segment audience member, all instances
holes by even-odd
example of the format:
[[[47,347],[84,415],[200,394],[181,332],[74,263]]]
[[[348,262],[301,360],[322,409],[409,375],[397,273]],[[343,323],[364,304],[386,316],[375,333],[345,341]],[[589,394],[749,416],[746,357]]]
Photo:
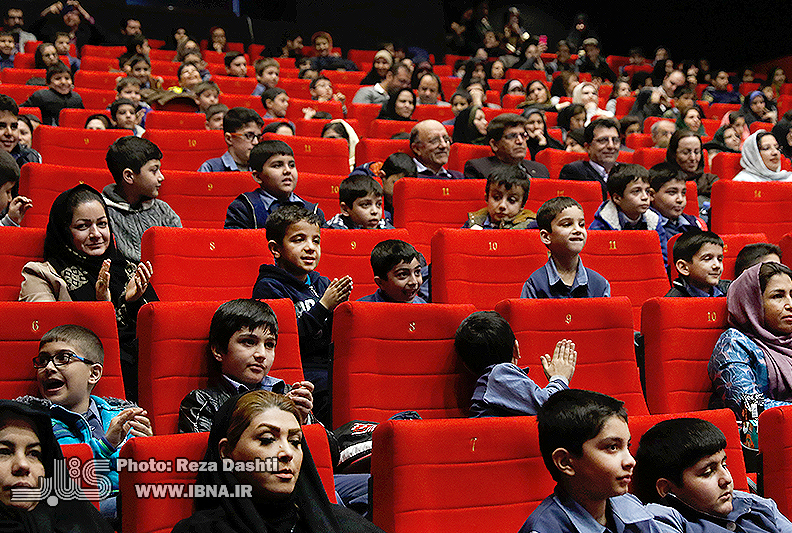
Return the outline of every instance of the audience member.
[[[530,154],[531,160],[535,160],[536,156],[538,152],[547,148],[558,149],[563,149],[563,145],[549,134],[546,121],[545,113],[542,109],[528,108],[521,115],[526,118],[525,128],[528,135],[526,142]]]
[[[140,125],[140,115],[137,113],[142,110],[134,103],[130,100],[125,98],[121,98],[114,101],[110,107],[110,113],[112,124],[115,129],[124,129],[131,130],[136,137],[141,137],[146,132]]]
[[[493,152],[493,156],[469,160],[464,165],[464,177],[469,178],[486,179],[495,169],[506,166],[520,165],[529,177],[549,177],[549,172],[543,164],[525,159],[528,153],[528,144],[529,134],[526,130],[527,119],[519,115],[508,113],[504,113],[495,117],[487,126],[487,140]]]
[[[735,279],[741,275],[747,268],[759,263],[772,262],[781,263],[782,251],[777,245],[769,243],[755,243],[744,246],[737,255],[735,263]]]
[[[434,120],[425,120],[414,126],[410,134],[410,145],[417,168],[417,177],[448,179],[460,179],[464,176],[458,171],[444,168],[448,162],[451,140],[445,128],[441,123]]]
[[[450,106],[449,102],[445,102],[440,79],[437,75],[431,72],[427,72],[420,77],[417,89],[418,101],[417,103],[421,105],[427,105]]]
[[[422,270],[422,255],[410,244],[404,241],[395,239],[388,239],[377,244],[372,250],[370,260],[375,282],[378,288],[375,293],[362,297],[358,301],[423,304],[428,302],[421,297],[420,292],[423,281]]]
[[[775,123],[777,118],[775,111],[771,110],[769,98],[761,91],[752,91],[743,101],[741,111],[747,126],[749,126],[754,122],[760,122]]]
[[[84,109],[82,98],[72,90],[74,86],[70,69],[61,63],[48,68],[46,78],[48,89],[39,90],[30,95],[27,100],[23,103],[23,107],[37,107],[41,110],[42,122],[46,125],[57,126],[60,111],[65,108]]]
[[[676,171],[669,169],[662,170],[650,170],[651,200],[651,207],[661,215],[661,223],[669,239],[674,235],[697,229],[706,230],[707,226],[700,218],[684,213],[687,203],[687,188],[685,178]]]
[[[30,41],[36,41],[37,39],[35,35],[22,29],[24,25],[24,15],[23,10],[17,7],[9,7],[3,21],[3,30],[12,34],[15,43],[14,48],[14,53],[25,53],[25,44]]]
[[[604,109],[599,108],[599,99],[597,86],[590,82],[583,82],[576,85],[573,90],[572,99],[572,104],[579,104],[583,106],[586,112],[586,125],[588,125],[594,117],[613,117],[614,114]]]
[[[677,130],[670,138],[666,156],[666,161],[654,166],[652,170],[670,169],[684,174],[686,181],[696,181],[699,203],[702,212],[708,212],[709,199],[714,182],[718,179],[716,175],[704,172],[705,163],[703,157],[701,138],[696,134],[687,130]]]
[[[725,297],[731,281],[721,280],[723,272],[723,259],[724,247],[723,240],[716,234],[709,231],[692,230],[684,233],[674,242],[673,251],[674,266],[679,274],[677,279],[672,282],[672,289],[664,296],[669,297]]]
[[[86,121],[84,128],[91,130],[105,130],[113,128],[111,122],[107,115],[103,113],[98,113],[89,116]]]
[[[354,96],[353,103],[368,104],[384,104],[388,102],[390,93],[396,90],[406,89],[410,89],[410,72],[408,67],[401,63],[396,63],[389,69],[384,78],[370,86],[361,87]]]
[[[629,114],[631,114],[639,117],[642,121],[651,116],[662,116],[666,111],[672,107],[672,102],[677,89],[685,85],[685,74],[679,70],[673,70],[663,76],[662,83],[659,87],[652,87],[642,88],[636,96],[636,100]]]
[[[589,155],[589,161],[576,161],[565,165],[560,171],[559,178],[564,179],[583,181],[596,181],[600,183],[603,195],[603,200],[607,200],[609,175],[616,163],[620,146],[619,123],[610,118],[602,118],[593,121],[584,128],[584,146]]]
[[[211,81],[206,82],[202,82],[195,86],[193,90],[196,103],[198,106],[198,113],[204,113],[211,106],[219,103],[220,90],[216,83]]]
[[[33,205],[31,200],[24,196],[15,196],[12,191],[17,188],[20,177],[20,170],[18,166],[11,155],[3,150],[0,150],[0,218],[0,226],[7,226],[19,227],[23,218],[26,213]]]
[[[376,119],[389,120],[410,121],[416,106],[416,97],[414,91],[408,88],[402,88],[391,92],[388,101],[383,105],[381,110]]]
[[[260,142],[264,120],[252,109],[241,107],[235,107],[226,112],[222,121],[222,128],[224,132],[224,137],[228,150],[220,157],[207,160],[199,167],[198,172],[205,172],[250,171],[249,160],[251,150]]]
[[[710,103],[736,104],[740,104],[742,99],[738,91],[729,90],[729,77],[726,71],[721,70],[717,72],[716,76],[712,78],[711,85],[703,91],[701,99]]]
[[[42,163],[41,155],[35,150],[29,147],[24,146],[19,143],[19,108],[15,101],[10,97],[0,93],[0,147],[12,156],[19,167],[29,163]]]
[[[7,68],[14,68],[14,58],[16,53],[14,49],[14,35],[7,31],[0,31],[0,70]]]
[[[204,113],[206,118],[205,127],[208,130],[222,130],[223,126],[224,118],[229,109],[225,104],[215,104],[208,107]]]
[[[461,143],[478,145],[482,145],[486,144],[487,122],[485,114],[482,108],[477,105],[471,105],[459,113],[454,122],[454,127],[451,140],[455,143]]]
[[[671,120],[660,120],[651,125],[651,134],[653,145],[653,147],[667,149],[671,137],[676,130],[676,125]]]
[[[51,43],[55,41],[56,33],[60,31],[68,33],[73,39],[78,51],[86,44],[93,45],[100,45],[105,43],[106,39],[103,32],[98,26],[93,18],[77,0],[72,0],[65,2],[57,1],[42,11],[40,19],[36,21],[30,26],[30,30],[45,42]]]
[[[525,229],[534,226],[535,213],[525,208],[530,188],[530,180],[524,169],[518,165],[505,165],[494,169],[488,174],[485,189],[486,206],[476,211],[470,212],[463,228],[480,229]]]
[[[383,215],[382,197],[383,193],[382,186],[370,176],[357,174],[347,177],[339,184],[339,204],[342,211],[327,221],[327,227],[334,229],[389,229],[393,227]]]
[[[285,90],[276,86],[275,88],[270,88],[264,91],[261,96],[261,101],[265,110],[264,119],[279,118],[285,118],[289,103],[289,98]]]
[[[279,81],[280,66],[277,61],[271,58],[260,58],[255,61],[254,65],[255,73],[257,81],[257,85],[252,93],[252,96],[260,96],[268,89],[272,89],[276,87]]]
[[[578,59],[576,65],[578,72],[583,73],[590,73],[593,78],[599,78],[614,83],[618,77],[608,65],[604,57],[600,55],[599,41],[593,37],[584,39],[582,44],[585,51],[584,55]]]
[[[756,182],[783,182],[792,181],[792,172],[782,170],[781,155],[778,142],[772,134],[760,129],[750,135],[743,145],[740,162],[742,169],[733,179],[737,181]]]

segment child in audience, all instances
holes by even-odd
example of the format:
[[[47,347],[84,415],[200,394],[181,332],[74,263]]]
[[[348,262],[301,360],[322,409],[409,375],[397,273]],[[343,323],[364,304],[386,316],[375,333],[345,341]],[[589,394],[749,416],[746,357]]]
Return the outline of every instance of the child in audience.
[[[774,262],[781,263],[782,254],[781,250],[777,245],[769,243],[755,243],[744,246],[738,254],[736,258],[734,279],[738,278],[746,269],[756,264],[768,262]]]
[[[649,533],[672,530],[683,531],[684,521],[679,513],[670,509],[650,514],[636,496],[627,493],[635,462],[629,451],[630,434],[623,402],[597,392],[569,389],[553,394],[538,411],[539,446],[545,465],[557,483],[553,494],[544,499],[528,518],[519,533],[546,533],[562,531],[573,533],[584,533],[598,531],[631,531]]]
[[[321,227],[324,221],[317,214],[299,205],[285,205],[272,213],[266,220],[266,236],[276,265],[262,264],[252,294],[254,299],[289,298],[294,302],[296,311],[301,355],[305,378],[315,385],[314,399],[315,413],[324,424],[330,417],[330,390],[329,375],[331,360],[332,313],[340,303],[348,300],[352,289],[352,279],[348,276],[330,281],[315,271],[321,256]]]
[[[266,89],[261,96],[261,102],[266,112],[263,116],[264,119],[281,118],[285,118],[289,103],[289,98],[285,90],[278,87]]]
[[[419,294],[423,282],[421,256],[411,244],[401,240],[389,239],[379,243],[373,248],[370,259],[375,282],[379,288],[375,293],[362,297],[358,301],[375,302],[389,302],[422,304],[427,302]]]
[[[216,83],[211,81],[203,82],[195,86],[193,90],[195,94],[195,100],[199,107],[198,112],[203,113],[211,106],[219,103],[220,90]]]
[[[668,237],[661,223],[659,214],[654,211],[650,210],[650,182],[649,171],[640,165],[632,164],[619,164],[611,173],[607,181],[607,187],[610,198],[599,207],[589,228],[591,230],[653,230],[657,232],[664,261],[667,267],[667,245]]]
[[[70,69],[64,63],[59,62],[48,68],[46,74],[46,82],[49,88],[36,91],[23,103],[23,107],[38,107],[42,114],[42,123],[46,125],[57,126],[60,111],[65,108],[83,109],[84,105],[80,96],[72,90],[74,86]]]
[[[524,208],[527,201],[530,187],[530,180],[523,168],[517,165],[505,165],[495,169],[488,175],[485,190],[486,207],[469,213],[463,228],[480,229],[524,229],[534,223],[536,216],[534,212]]]
[[[364,175],[354,175],[344,179],[339,186],[339,200],[341,211],[327,222],[327,227],[334,229],[384,229],[393,227],[383,216],[382,202],[383,190],[381,185],[371,177]]]
[[[417,171],[415,160],[405,153],[397,152],[392,154],[383,162],[378,174],[382,181],[383,190],[384,216],[390,223],[393,223],[394,208],[393,203],[393,193],[395,182],[404,177],[416,177]]]
[[[14,38],[13,34],[7,31],[0,31],[0,70],[7,68],[14,68],[15,46]]]
[[[206,119],[205,126],[207,130],[222,130],[223,126],[224,118],[229,109],[225,104],[213,104],[206,109],[205,114]]]
[[[133,55],[127,63],[128,75],[136,78],[141,82],[140,90],[151,89],[161,89],[164,81],[162,77],[156,76],[152,76],[152,70],[151,63],[148,57],[141,55]]]
[[[316,204],[305,201],[294,193],[298,178],[293,152],[290,146],[281,140],[269,140],[258,143],[250,152],[249,164],[254,180],[261,186],[257,189],[240,195],[229,205],[224,226],[227,229],[253,229],[265,227],[268,216],[282,205],[297,204],[318,216],[321,221],[320,225],[325,225],[325,216]]]
[[[661,215],[661,224],[668,238],[680,233],[693,229],[707,230],[706,224],[697,217],[684,213],[687,202],[685,178],[673,169],[649,170],[651,179],[650,186],[651,207]]]
[[[110,115],[114,129],[127,129],[132,131],[134,136],[141,137],[146,131],[139,125],[141,114],[138,112],[142,110],[131,100],[125,98],[121,98],[114,101],[110,107]]]
[[[42,162],[41,155],[35,150],[29,147],[21,145],[19,141],[19,108],[15,101],[10,97],[0,93],[0,149],[10,154],[20,168],[25,164],[31,162],[38,163]]]
[[[575,369],[577,355],[574,343],[568,340],[559,341],[556,345],[552,359],[548,353],[540,358],[544,371],[549,383],[543,390],[527,375],[528,371],[517,366],[520,359],[519,345],[509,324],[501,315],[494,311],[479,311],[468,316],[457,329],[454,342],[457,353],[467,368],[479,377],[471,401],[470,417],[487,417],[529,415],[536,415],[539,408],[552,394],[567,388]]]
[[[254,110],[242,107],[236,107],[226,111],[223,121],[224,138],[228,148],[227,152],[220,157],[207,160],[199,167],[198,172],[205,172],[250,171],[249,160],[252,149],[259,143],[264,122],[260,116]]]
[[[231,396],[252,390],[262,389],[286,395],[294,401],[302,417],[303,423],[308,423],[311,415],[313,383],[303,381],[290,385],[269,374],[274,362],[278,333],[277,317],[267,303],[251,299],[235,299],[222,304],[214,313],[209,330],[209,346],[212,356],[209,364],[219,364],[222,375],[219,381],[209,388],[193,390],[182,400],[179,411],[179,433],[210,432],[214,417],[219,409]]]
[[[141,83],[138,78],[131,76],[127,76],[119,79],[116,84],[117,99],[124,98],[131,100],[139,109],[138,113],[140,117],[140,124],[141,128],[145,128],[145,119],[147,114],[151,109],[150,105],[142,101],[141,90]]]
[[[102,113],[97,113],[91,115],[87,117],[85,123],[84,128],[90,130],[106,130],[112,128],[112,124],[109,118],[106,114]]]
[[[118,249],[124,257],[133,262],[139,262],[141,258],[141,241],[144,231],[153,226],[182,227],[180,218],[167,203],[157,198],[164,177],[161,172],[162,151],[151,141],[133,136],[125,136],[116,140],[109,148],[106,157],[107,166],[114,179],[115,183],[105,187],[102,192],[108,208],[108,214],[114,230]]]
[[[22,196],[14,196],[12,191],[14,190],[20,179],[20,169],[10,154],[4,150],[0,150],[0,217],[0,226],[14,226],[19,227],[23,218],[26,213],[32,206],[32,202],[29,198]]]
[[[679,236],[673,247],[673,258],[679,277],[673,281],[671,290],[664,296],[668,297],[725,297],[731,281],[722,280],[724,243],[722,239],[716,234],[710,231],[691,230]]]
[[[598,273],[583,266],[579,256],[587,240],[587,234],[583,209],[577,201],[568,197],[557,197],[549,200],[540,207],[536,216],[541,241],[548,248],[550,257],[545,265],[531,274],[522,289],[521,298],[565,298],[610,297],[610,286],[607,280]]]
[[[227,77],[238,77],[242,78],[247,77],[247,63],[245,55],[243,53],[236,51],[232,51],[225,54],[224,59],[224,63]]]
[[[57,32],[54,43],[53,43],[59,56],[65,56],[69,62],[72,74],[74,74],[80,67],[80,60],[70,55],[70,46],[71,36],[66,32]]]
[[[271,58],[262,58],[255,61],[254,66],[257,81],[257,85],[252,93],[252,96],[261,96],[266,90],[277,86],[279,79],[280,64],[275,59]]]
[[[636,455],[634,490],[637,496],[649,504],[647,511],[664,510],[663,505],[675,509],[690,523],[700,527],[705,531],[747,531],[779,533],[792,531],[792,522],[780,513],[774,501],[753,494],[734,490],[733,479],[726,462],[726,439],[722,431],[711,422],[695,418],[675,418],[659,422],[642,436]]]

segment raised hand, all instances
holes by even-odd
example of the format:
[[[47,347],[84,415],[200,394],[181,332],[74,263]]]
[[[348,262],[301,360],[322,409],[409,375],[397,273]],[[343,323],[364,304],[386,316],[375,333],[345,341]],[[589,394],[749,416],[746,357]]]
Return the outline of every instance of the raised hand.
[[[348,300],[353,287],[353,283],[350,276],[345,276],[340,279],[333,279],[320,300],[320,304],[330,311],[332,311],[341,303]]]
[[[95,287],[96,291],[96,301],[111,301],[111,296],[109,287],[110,279],[110,272],[111,260],[109,259],[104,260],[100,269]]]
[[[141,262],[138,266],[134,274],[130,279],[125,291],[125,300],[128,302],[133,302],[141,298],[145,292],[149,284],[149,280],[153,274],[153,268],[150,262],[144,262],[146,263]]]
[[[574,342],[564,339],[557,343],[552,357],[548,354],[541,356],[541,362],[547,378],[558,375],[563,376],[569,381],[574,373],[576,364],[577,355]]]

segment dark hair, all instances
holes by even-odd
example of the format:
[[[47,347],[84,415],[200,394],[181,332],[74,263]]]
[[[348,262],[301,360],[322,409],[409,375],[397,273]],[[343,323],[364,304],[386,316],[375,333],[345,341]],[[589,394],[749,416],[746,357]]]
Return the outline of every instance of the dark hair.
[[[253,299],[234,299],[226,302],[219,306],[212,317],[209,333],[209,345],[215,351],[223,354],[227,353],[229,340],[237,331],[246,330],[252,330],[261,327],[278,338],[278,324],[276,315],[267,303]]]
[[[2,150],[0,157],[0,186],[11,182],[16,183],[19,181],[21,173],[20,168],[14,159],[9,153]]]
[[[195,86],[193,89],[193,93],[197,96],[204,92],[209,90],[213,90],[217,91],[219,97],[220,93],[221,95],[221,91],[219,87],[215,82],[211,81],[203,81]]]
[[[408,117],[404,117],[396,113],[396,104],[400,96],[404,92],[409,93],[412,97],[412,102],[414,106],[413,113],[418,101],[414,91],[408,88],[401,88],[391,93],[387,102],[383,104],[382,108],[377,116],[378,119],[395,120],[408,121],[412,120],[412,114]]]
[[[564,196],[561,196],[550,199],[541,205],[536,214],[536,220],[538,228],[552,233],[552,221],[561,213],[566,209],[570,207],[578,207],[582,210],[582,206],[573,198]]]
[[[46,73],[46,82],[48,85],[51,81],[52,77],[58,74],[64,73],[68,74],[71,79],[72,75],[70,68],[61,62],[58,63],[47,68]]]
[[[181,63],[177,70],[177,78],[180,80],[182,74],[184,69],[189,66],[192,66],[196,68],[199,72],[200,74],[200,69],[196,63],[191,61],[192,62],[185,62]]]
[[[338,122],[327,122],[322,129],[321,133],[321,137],[324,137],[324,134],[328,131],[333,131],[339,134],[341,137],[349,142],[349,135],[346,129],[342,123]]]
[[[681,85],[683,86],[678,87],[674,93],[674,98],[677,99],[684,95],[688,94],[693,95],[695,100],[696,93],[695,89],[691,87],[686,85]]]
[[[681,234],[673,246],[673,254],[674,262],[681,259],[688,262],[692,262],[694,255],[706,244],[713,244],[723,248],[724,244],[722,238],[713,232],[693,229]]]
[[[515,335],[508,322],[498,313],[494,311],[479,311],[471,314],[461,322],[455,334],[454,344],[456,352],[467,368],[477,376],[481,376],[486,368],[492,365],[511,362],[514,352]]]
[[[572,454],[580,456],[585,442],[597,436],[611,417],[618,417],[626,423],[628,418],[622,401],[597,392],[575,389],[567,389],[555,393],[541,406],[537,414],[539,444],[544,463],[554,480],[559,481],[564,479],[563,475],[555,466],[552,455],[556,449],[563,448]]]
[[[379,278],[386,279],[389,271],[401,262],[410,263],[413,259],[420,258],[419,254],[412,245],[404,241],[396,239],[388,239],[377,244],[372,250],[370,258],[373,274]]]
[[[594,138],[595,129],[600,128],[615,128],[620,134],[620,127],[619,122],[612,118],[599,118],[589,123],[584,130],[584,140],[586,144],[590,144]]]
[[[248,162],[250,169],[254,171],[261,172],[265,163],[273,156],[280,155],[293,156],[294,152],[288,144],[281,140],[265,140],[260,142],[251,150]]]
[[[106,163],[116,183],[120,185],[123,180],[123,173],[124,169],[129,168],[136,174],[140,173],[142,167],[149,161],[162,159],[163,155],[160,149],[154,143],[147,139],[137,137],[133,135],[118,138],[109,148],[106,157]]]
[[[137,49],[138,46],[142,46],[148,40],[145,36],[141,35],[134,35],[126,37],[126,46],[127,50],[126,55],[130,57],[134,55],[138,54]]]
[[[133,68],[136,63],[142,62],[146,63],[151,68],[151,62],[149,58],[144,55],[140,54],[134,54],[127,60],[126,64]]]
[[[608,192],[611,198],[615,195],[623,196],[626,188],[628,184],[635,180],[639,180],[648,184],[650,183],[649,172],[645,167],[635,164],[629,164],[621,163],[614,167],[608,178],[607,185]]]
[[[226,113],[230,110],[225,104],[217,103],[219,104],[213,104],[208,107],[205,112],[205,117],[208,119],[220,112],[224,113],[224,118]]]
[[[120,78],[116,84],[116,93],[121,91],[128,86],[133,85],[138,86],[138,88],[141,88],[141,83],[139,79],[133,76],[129,76]]]
[[[513,188],[522,188],[523,194],[521,207],[524,207],[528,198],[530,187],[530,178],[527,172],[519,165],[503,165],[496,168],[488,174],[485,190],[485,198],[488,198],[491,187],[500,185],[504,187],[507,191]]]
[[[396,152],[390,155],[389,155],[383,163],[381,170],[386,176],[403,173],[406,176],[416,177],[417,173],[417,167],[414,159],[407,154],[400,152]]]
[[[265,109],[268,109],[266,102],[268,100],[275,100],[275,98],[281,94],[287,94],[283,88],[277,87],[269,88],[264,91],[261,96],[261,102]]]
[[[655,168],[649,170],[650,180],[650,186],[655,192],[659,192],[663,185],[673,180],[677,180],[685,182],[686,180],[685,176],[681,175],[678,171],[667,167]]]
[[[279,208],[269,215],[266,221],[266,237],[268,241],[274,241],[281,245],[289,227],[293,224],[303,221],[318,227],[322,227],[322,220],[317,214],[308,210],[302,206],[294,204],[290,204]]]
[[[626,115],[619,120],[619,126],[620,134],[625,135],[627,130],[631,125],[636,124],[640,126],[642,122],[638,116],[632,115]]]
[[[519,126],[523,126],[527,123],[527,119],[520,115],[512,113],[503,113],[493,118],[487,125],[487,133],[486,137],[487,141],[500,141],[506,129]]]
[[[741,249],[736,258],[734,279],[736,279],[741,273],[750,267],[758,263],[759,259],[770,254],[775,254],[782,259],[782,252],[779,246],[769,243],[753,243],[745,246]]]
[[[315,89],[317,84],[320,80],[324,80],[329,81],[332,85],[332,81],[330,79],[323,75],[319,75],[311,81],[309,85],[309,89]]]
[[[101,121],[105,124],[106,129],[112,129],[112,122],[106,114],[101,113],[97,113],[89,116],[86,120],[84,127],[87,127],[88,123],[95,119],[99,119]]]
[[[647,79],[649,79],[653,76],[650,72],[639,71],[634,73],[630,84],[631,90],[635,91],[641,88],[645,85]]]
[[[253,122],[260,127],[264,127],[264,121],[258,113],[251,109],[243,107],[235,107],[228,110],[225,115],[223,121],[223,131],[226,133],[235,133],[247,125],[248,123]]]
[[[54,342],[63,342],[71,344],[81,352],[80,355],[94,363],[104,364],[104,352],[102,343],[99,337],[91,330],[79,325],[67,324],[54,327],[45,333],[40,340],[39,345],[39,350],[45,345]]]
[[[225,54],[224,59],[224,64],[226,68],[230,68],[232,62],[237,58],[241,56],[244,56],[244,54],[238,51],[230,51]]]
[[[14,116],[18,117],[19,113],[19,107],[13,98],[4,94],[0,94],[0,112],[9,112]]]
[[[112,118],[115,122],[116,115],[119,109],[123,105],[129,105],[133,107],[136,112],[139,110],[139,105],[136,104],[131,100],[127,98],[117,98],[111,105],[109,110]]]
[[[641,439],[635,455],[636,463],[634,470],[634,488],[638,497],[645,503],[660,502],[660,497],[655,484],[659,478],[665,478],[679,486],[683,484],[683,472],[696,464],[699,460],[724,450],[727,443],[723,432],[711,422],[695,418],[673,418],[660,422],[645,432]]]
[[[50,45],[54,47],[54,43],[44,42],[38,45],[34,53],[34,68],[39,69],[46,69],[47,67],[43,59],[43,49]]]
[[[343,203],[350,209],[356,199],[365,197],[372,193],[376,197],[381,197],[383,194],[382,186],[374,179],[367,175],[354,175],[346,178],[339,184],[339,201]]]
[[[760,290],[763,293],[770,279],[777,274],[782,274],[786,275],[792,280],[792,269],[781,263],[768,262],[762,264],[759,271]]]
[[[277,134],[277,130],[284,126],[290,129],[293,135],[295,134],[295,130],[293,125],[288,121],[275,121],[269,123],[262,129],[262,133],[268,133]]]
[[[442,83],[438,75],[433,72],[429,71],[423,73],[419,76],[417,82],[420,87],[420,83],[424,77],[429,76],[433,78],[436,82],[438,86],[438,99],[441,101],[445,101],[445,98],[442,87]]]
[[[676,154],[681,140],[688,137],[694,137],[698,139],[701,144],[701,139],[698,134],[687,129],[677,129],[672,135],[670,139],[666,154],[666,160],[674,169],[680,169],[680,167],[676,160]],[[704,168],[704,159],[703,154],[697,170],[700,171]]]

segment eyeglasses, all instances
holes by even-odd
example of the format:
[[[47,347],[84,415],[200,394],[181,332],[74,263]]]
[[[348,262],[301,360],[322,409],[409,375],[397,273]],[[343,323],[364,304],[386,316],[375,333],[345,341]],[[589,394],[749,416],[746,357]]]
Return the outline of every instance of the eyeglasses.
[[[73,358],[90,365],[94,364],[94,362],[80,356],[70,351],[61,351],[52,356],[43,354],[41,354],[33,358],[33,366],[37,369],[43,369],[48,365],[51,360],[55,367],[65,366],[72,362]]]
[[[514,132],[506,134],[503,135],[503,139],[511,141],[515,140],[519,138],[523,139],[524,140],[528,139],[529,135],[527,132]]]
[[[452,139],[448,135],[441,137],[437,137],[427,140],[424,144],[430,147],[440,146],[439,145],[444,142],[444,143],[449,145],[452,143]]]
[[[260,142],[263,137],[263,133],[258,134],[251,132],[247,132],[243,133],[231,133],[232,136],[243,137],[248,141],[252,143],[255,139]]]
[[[620,145],[620,138],[617,136],[613,137],[601,137],[593,139],[592,143],[595,143],[602,146],[607,146],[610,142],[617,146]]]

